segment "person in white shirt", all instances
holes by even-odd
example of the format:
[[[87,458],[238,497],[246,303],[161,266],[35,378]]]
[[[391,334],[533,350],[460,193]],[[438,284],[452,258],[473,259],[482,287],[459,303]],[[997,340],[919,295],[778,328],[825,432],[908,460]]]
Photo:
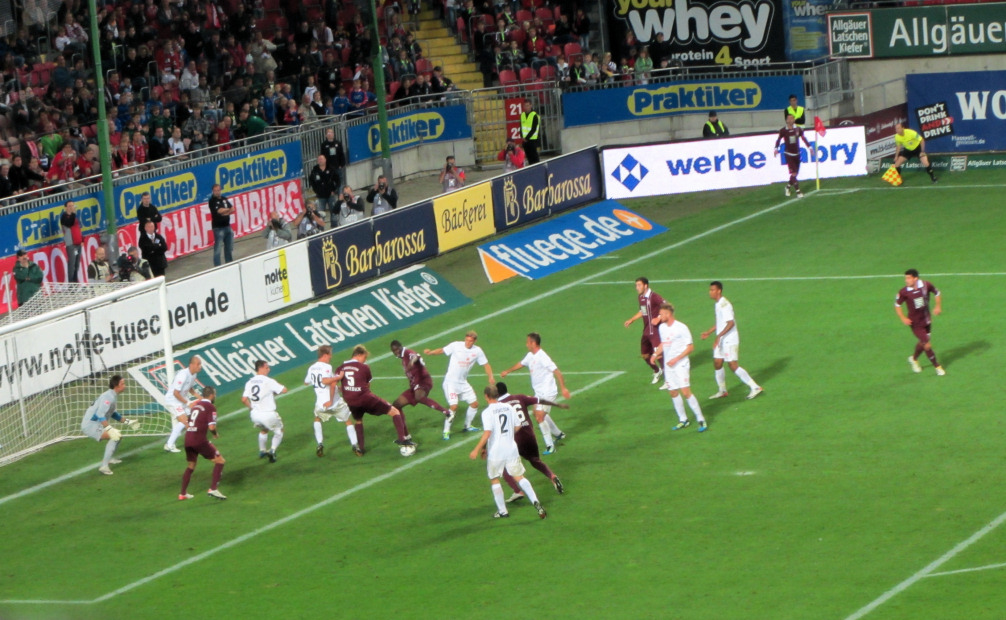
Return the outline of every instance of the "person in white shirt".
[[[345,423],[350,442],[356,452],[358,451],[356,433],[350,418],[350,410],[338,389],[339,380],[335,377],[331,364],[332,349],[330,345],[322,345],[317,350],[318,360],[308,368],[304,383],[313,387],[316,395],[314,414],[314,430],[317,443],[316,455],[321,458],[324,454],[323,435],[322,424],[334,416],[337,421]]]
[[[756,383],[746,370],[739,366],[739,336],[732,304],[723,295],[723,284],[718,281],[712,281],[709,288],[709,296],[715,303],[715,322],[714,326],[702,333],[700,337],[704,340],[715,332],[716,336],[713,345],[713,350],[715,377],[719,390],[710,399],[724,398],[728,395],[725,372],[723,365],[725,360],[739,379],[751,389],[746,399],[753,399],[763,392],[763,388]]]
[[[680,430],[690,425],[684,406],[683,395],[696,418],[699,432],[707,431],[707,424],[697,400],[690,389],[690,361],[688,357],[694,348],[691,332],[685,324],[675,320],[673,304],[665,303],[660,306],[659,315],[661,322],[659,326],[660,343],[650,359],[658,359],[662,353],[665,363],[664,371],[665,379],[664,387],[669,391],[679,422],[672,430]]]
[[[571,394],[565,384],[563,375],[551,358],[540,346],[541,340],[540,334],[533,332],[527,335],[526,344],[528,352],[522,360],[501,373],[501,379],[522,367],[528,367],[530,374],[532,387],[537,398],[552,401],[556,401],[560,388],[564,398],[570,398]],[[565,433],[560,430],[550,416],[551,407],[540,403],[533,411],[546,445],[545,455],[553,454],[556,450],[555,441],[565,439]]]
[[[271,367],[263,360],[256,360],[254,364],[256,374],[246,383],[241,399],[245,406],[250,407],[250,416],[253,423],[260,431],[258,439],[259,447],[259,458],[268,458],[270,463],[276,463],[276,451],[283,439],[283,422],[276,409],[275,396],[287,392],[287,388],[268,376]],[[272,441],[270,449],[266,450],[269,432],[273,433]]]
[[[196,389],[196,376],[201,369],[201,359],[195,354],[189,361],[188,366],[178,371],[164,396],[165,405],[173,420],[172,430],[164,446],[165,451],[176,453],[183,451],[176,446],[178,439],[187,426],[189,406],[201,397]]]
[[[468,456],[475,461],[481,454],[487,461],[487,471],[496,505],[498,509],[493,518],[509,518],[500,481],[504,471],[514,478],[526,496],[533,504],[542,520],[547,516],[529,480],[523,477],[525,470],[521,462],[517,445],[514,438],[516,417],[516,410],[507,404],[498,402],[499,392],[493,384],[483,390],[488,404],[481,414],[484,431],[478,443]]]
[[[477,396],[468,381],[469,372],[476,363],[483,366],[486,372],[489,385],[495,385],[493,372],[483,350],[475,344],[478,336],[475,331],[468,331],[463,341],[456,341],[436,350],[424,349],[424,355],[446,354],[450,359],[443,385],[445,396],[448,402],[450,413],[445,420],[443,437],[446,441],[450,436],[450,428],[461,398],[470,406],[466,412],[464,432],[479,431],[471,424],[478,412]]]

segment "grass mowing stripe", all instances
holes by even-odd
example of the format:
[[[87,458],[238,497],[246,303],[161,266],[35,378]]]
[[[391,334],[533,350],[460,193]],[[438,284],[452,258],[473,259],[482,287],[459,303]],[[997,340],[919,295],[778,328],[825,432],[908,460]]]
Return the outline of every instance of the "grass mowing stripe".
[[[857,620],[865,616],[898,594],[907,589],[922,579],[931,576],[933,572],[942,565],[1000,526],[1006,519],[1006,511],[993,521],[980,529],[967,539],[958,544],[945,554],[922,569],[886,592],[870,603],[846,618],[846,620]]]
[[[647,260],[761,216],[774,212],[784,207],[798,202],[801,198],[791,198],[772,206],[725,223],[617,265],[579,279],[474,319],[450,328],[419,342],[427,342],[441,338],[471,325],[511,313],[514,310],[537,302],[595,279]],[[97,464],[89,467],[81,468],[52,480],[37,485],[0,499],[0,505],[17,498],[23,497],[91,471],[96,468]],[[131,456],[156,446],[157,441],[122,455]],[[372,359],[373,363],[392,356],[389,351]],[[236,410],[217,419],[224,420],[243,411]],[[188,350],[174,353],[176,357],[187,354]],[[288,392],[293,393],[307,387],[303,385]],[[819,190],[811,190],[805,196],[810,197]]]

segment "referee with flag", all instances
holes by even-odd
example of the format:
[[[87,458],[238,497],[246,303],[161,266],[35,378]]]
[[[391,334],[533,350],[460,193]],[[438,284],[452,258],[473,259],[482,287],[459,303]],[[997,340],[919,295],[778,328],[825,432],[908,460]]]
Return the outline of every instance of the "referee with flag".
[[[901,122],[895,126],[895,138],[896,152],[893,167],[897,175],[897,185],[901,185],[900,172],[900,167],[913,158],[918,158],[931,178],[932,183],[938,183],[932,166],[925,152],[925,139],[916,131],[906,128]]]
[[[539,140],[539,136],[541,132],[541,126],[540,117],[537,112],[532,110],[532,103],[526,98],[522,105],[523,112],[520,117],[521,127],[521,134],[526,160],[528,164],[534,164],[539,163],[540,159],[538,152]]]

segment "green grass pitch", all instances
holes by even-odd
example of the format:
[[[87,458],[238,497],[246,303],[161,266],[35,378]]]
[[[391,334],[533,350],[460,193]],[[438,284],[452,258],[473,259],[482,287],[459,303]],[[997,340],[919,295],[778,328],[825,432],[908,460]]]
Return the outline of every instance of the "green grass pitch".
[[[1003,618],[1006,544],[1003,446],[1001,309],[1006,305],[1001,239],[1006,175],[990,171],[948,175],[935,187],[919,172],[895,190],[875,178],[831,182],[802,200],[784,200],[781,186],[625,202],[670,229],[665,235],[539,281],[514,280],[489,288],[470,248],[431,262],[475,303],[395,335],[408,346],[435,348],[476,328],[496,373],[522,358],[525,332],[538,331],[574,393],[569,410],[554,415],[568,437],[547,461],[567,485],[562,497],[534,469],[527,472],[550,515],[542,522],[528,505],[513,508],[508,521],[496,521],[483,463],[467,459],[475,438],[458,433],[448,442],[440,439],[441,419],[427,408],[405,410],[420,451],[409,460],[399,456],[389,419],[367,418],[367,456],[352,456],[341,424],[326,424],[326,456],[315,457],[310,392],[300,389],[278,401],[287,434],[274,466],[258,459],[255,433],[235,393],[220,397],[220,449],[228,461],[221,485],[226,503],[205,497],[212,465],[201,461],[192,482],[192,501],[176,501],[185,459],[162,452],[159,441],[123,442],[124,461],[109,478],[91,470],[14,499],[13,495],[97,462],[103,448],[85,440],[59,445],[0,470],[0,618],[293,618],[470,618],[529,617],[726,619]],[[667,393],[656,390],[638,354],[639,326],[621,327],[636,310],[632,281],[642,274],[674,305],[696,339],[691,382],[710,424],[709,432],[670,431],[675,419]],[[714,320],[706,284],[721,279],[738,315],[742,364],[767,392],[752,402],[731,372],[729,399],[706,401],[715,390],[708,342],[697,338]],[[948,376],[937,377],[924,357],[918,376],[905,363],[915,343],[891,307],[909,266],[943,289],[943,314],[935,319],[933,343]],[[378,393],[391,401],[407,385],[384,340],[369,343]],[[276,376],[290,388],[300,386],[307,364]],[[437,400],[446,358],[429,356]],[[512,391],[531,392],[526,374],[507,377]]]

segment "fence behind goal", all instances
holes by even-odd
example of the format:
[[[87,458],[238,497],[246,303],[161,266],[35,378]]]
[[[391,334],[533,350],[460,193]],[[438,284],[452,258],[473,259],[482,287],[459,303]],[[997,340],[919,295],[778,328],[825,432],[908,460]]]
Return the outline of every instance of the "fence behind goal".
[[[81,437],[81,423],[86,411],[108,387],[110,377],[117,374],[126,377],[127,387],[117,398],[117,412],[125,418],[135,418],[141,422],[137,430],[120,427],[124,435],[159,435],[169,432],[171,421],[162,404],[160,396],[169,384],[174,372],[167,311],[164,278],[156,279],[122,288],[113,288],[94,298],[94,285],[46,285],[23,310],[30,311],[33,306],[44,311],[26,318],[21,310],[20,321],[0,327],[0,467],[59,441]],[[159,372],[141,374],[133,370],[136,366],[158,361]]]

